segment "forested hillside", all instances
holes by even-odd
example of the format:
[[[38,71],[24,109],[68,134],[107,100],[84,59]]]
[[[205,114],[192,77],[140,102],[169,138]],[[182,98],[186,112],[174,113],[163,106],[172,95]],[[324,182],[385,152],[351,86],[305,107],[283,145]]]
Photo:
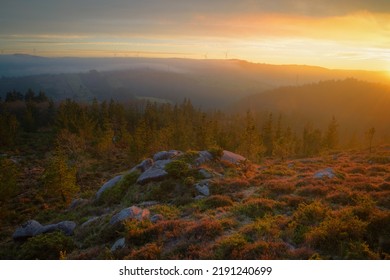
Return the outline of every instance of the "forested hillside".
[[[313,106],[309,92],[319,96],[327,94],[350,104],[358,103],[350,90],[362,94],[365,105],[378,104],[373,111],[380,110],[386,118],[386,87],[356,81],[346,80],[276,90],[274,99],[262,107],[255,101],[251,109],[232,112],[213,110],[203,111],[187,99],[177,104],[152,102],[141,100],[123,103],[114,100],[83,102],[68,99],[55,103],[45,93],[29,90],[25,92],[9,91],[0,102],[0,211],[1,215],[0,258],[67,258],[71,259],[110,258],[149,259],[206,258],[256,258],[297,259],[317,258],[352,259],[383,259],[389,257],[389,148],[383,122],[370,116],[370,111],[353,110],[346,104],[345,109],[357,119],[369,118],[369,125],[362,126],[350,133],[342,109],[326,112],[332,108],[332,101],[311,109],[304,108],[298,119],[288,107],[296,102],[298,106]],[[290,94],[285,104],[282,96]],[[126,214],[131,218],[120,218]]]

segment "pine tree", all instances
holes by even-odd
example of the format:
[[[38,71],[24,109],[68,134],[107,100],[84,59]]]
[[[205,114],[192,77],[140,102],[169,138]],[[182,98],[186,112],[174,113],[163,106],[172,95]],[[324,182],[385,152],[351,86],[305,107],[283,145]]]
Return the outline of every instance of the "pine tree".
[[[372,150],[372,145],[374,136],[376,131],[374,127],[371,127],[366,133],[366,137],[368,141],[369,147],[369,151],[371,154]]]
[[[18,192],[17,179],[18,175],[18,171],[14,163],[10,160],[2,158],[0,158],[0,202],[5,202]]]
[[[264,151],[264,149],[261,143],[260,136],[256,126],[254,118],[249,110],[247,111],[246,116],[244,121],[245,125],[243,127],[243,131],[240,138],[240,144],[237,150],[250,160],[259,161]]]
[[[329,149],[334,149],[337,147],[339,139],[338,128],[339,126],[337,122],[335,117],[333,115],[332,119],[329,124],[328,127],[326,134],[325,141],[325,146]]]
[[[70,166],[68,159],[65,153],[61,150],[57,149],[44,173],[43,178],[43,183],[46,196],[63,205],[68,205],[74,197],[80,190],[79,186],[76,183],[76,169],[74,166]]]
[[[265,155],[267,156],[271,156],[273,155],[274,143],[274,137],[273,118],[272,113],[270,113],[268,119],[264,125],[262,131],[262,140],[265,147]]]

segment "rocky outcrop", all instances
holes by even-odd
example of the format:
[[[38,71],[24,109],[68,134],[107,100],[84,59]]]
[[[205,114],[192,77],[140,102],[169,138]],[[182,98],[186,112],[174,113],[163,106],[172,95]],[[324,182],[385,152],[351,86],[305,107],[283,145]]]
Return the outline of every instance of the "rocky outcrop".
[[[196,189],[201,195],[208,196],[210,195],[209,185],[209,181],[208,180],[205,180],[201,181],[194,185]]]
[[[224,149],[221,159],[223,161],[227,161],[234,164],[238,164],[246,160],[246,158],[238,154],[236,154],[232,152],[225,150]]]
[[[70,221],[66,221],[60,222],[56,224],[51,224],[43,226],[38,222],[34,220],[30,220],[21,226],[22,227],[17,228],[13,235],[13,240],[22,240],[42,234],[57,231],[62,231],[66,235],[73,235],[74,230],[76,226],[75,222]]]
[[[38,235],[42,233],[43,233],[43,226],[38,222],[34,220],[29,220],[20,227],[16,229],[16,230],[13,235],[13,239],[16,240],[21,240]]]
[[[150,213],[151,212],[147,209],[142,209],[136,206],[131,206],[131,207],[123,209],[118,213],[113,216],[110,221],[110,224],[113,225],[119,222],[129,219],[135,219],[140,220],[149,219]]]
[[[108,181],[102,186],[101,187],[96,194],[96,199],[98,200],[104,191],[105,191],[113,187],[122,179],[123,175],[119,175],[115,177]]]
[[[333,172],[335,171],[331,168],[327,168],[316,172],[313,177],[316,179],[322,179],[326,177],[331,179],[335,177],[337,175]]]
[[[73,235],[74,230],[76,226],[76,223],[72,221],[64,221],[56,224],[52,224],[44,226],[44,228],[43,233],[47,233],[57,231],[61,231],[66,235],[71,236],[69,235]]]
[[[158,167],[152,167],[141,174],[137,180],[137,183],[142,185],[152,181],[157,181],[161,180],[167,176],[168,174],[165,170]]]

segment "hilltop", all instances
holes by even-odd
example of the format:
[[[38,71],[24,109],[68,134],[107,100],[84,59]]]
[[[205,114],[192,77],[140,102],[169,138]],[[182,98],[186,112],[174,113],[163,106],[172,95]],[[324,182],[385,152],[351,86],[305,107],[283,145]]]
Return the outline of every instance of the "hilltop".
[[[390,257],[390,203],[390,179],[389,175],[390,147],[382,147],[371,153],[362,151],[335,153],[320,157],[286,160],[268,159],[259,164],[252,163],[240,155],[220,150],[182,152],[176,150],[159,152],[122,172],[114,173],[102,184],[96,186],[89,196],[75,199],[63,210],[44,208],[33,216],[23,213],[33,201],[27,202],[31,193],[20,196],[16,223],[9,215],[5,220],[8,225],[2,234],[0,258],[135,259],[341,259],[381,259]]]

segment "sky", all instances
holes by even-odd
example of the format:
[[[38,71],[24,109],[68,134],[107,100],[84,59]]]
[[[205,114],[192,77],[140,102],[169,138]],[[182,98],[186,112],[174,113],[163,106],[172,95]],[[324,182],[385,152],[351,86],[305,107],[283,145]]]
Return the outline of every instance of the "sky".
[[[2,54],[20,53],[43,56],[120,57],[175,57],[201,59],[241,59],[259,63],[315,65],[335,69],[358,69],[390,71],[390,0],[222,0],[136,0],[0,0],[0,50]]]

